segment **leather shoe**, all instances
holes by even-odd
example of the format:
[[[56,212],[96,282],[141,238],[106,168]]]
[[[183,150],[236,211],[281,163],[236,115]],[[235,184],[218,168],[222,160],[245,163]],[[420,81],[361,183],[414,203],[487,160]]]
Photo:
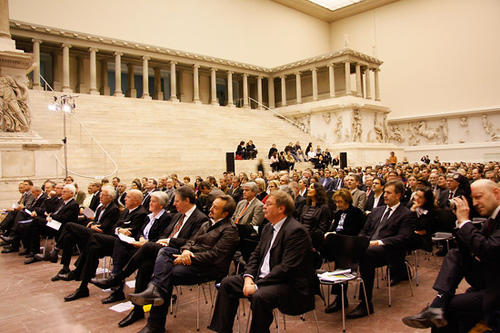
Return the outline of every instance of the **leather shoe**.
[[[134,323],[139,320],[144,318],[144,313],[141,308],[141,310],[136,310],[136,307],[133,308],[125,318],[122,319],[118,324],[119,327],[125,327],[130,325]]]
[[[23,262],[25,263],[23,264],[31,264],[39,261],[41,261],[35,258],[36,257],[32,257],[27,260]]]
[[[159,306],[164,304],[164,300],[158,288],[153,284],[149,282],[147,289],[140,293],[133,293],[129,294],[129,298],[132,303],[136,305],[144,305],[151,304],[154,306]]]
[[[20,256],[24,256],[30,253],[30,251],[26,249],[24,250],[19,252],[18,255]]]
[[[61,280],[67,281],[71,281],[75,280],[76,281],[80,280],[79,277],[79,273],[78,275],[74,270],[67,273],[62,274],[58,274]]]
[[[137,333],[161,333],[165,332],[164,329],[165,328],[158,328],[152,327],[148,325],[147,325]]]
[[[111,295],[101,300],[102,305],[103,304],[107,304],[117,302],[125,299],[125,295],[124,295],[123,291],[118,291],[111,293]]]
[[[64,269],[61,269],[55,276],[51,278],[51,281],[57,281],[61,280],[60,275],[66,274],[70,272],[69,271]]]
[[[346,318],[351,319],[361,318],[373,313],[373,305],[369,303],[368,307],[369,313],[367,311],[366,304],[362,302],[358,304],[358,305],[355,309],[350,312],[346,314]]]
[[[91,283],[102,289],[108,289],[114,287],[120,286],[124,282],[122,278],[117,275],[112,275],[111,277],[107,278],[97,279],[95,278],[91,279],[90,283]]]
[[[427,306],[421,312],[416,315],[403,318],[402,320],[404,324],[410,327],[417,328],[425,328],[434,327],[439,328],[443,327],[447,325],[447,321],[444,317],[444,310],[441,308],[435,308]]]
[[[89,292],[88,288],[83,289],[81,288],[77,288],[76,291],[69,295],[65,297],[64,296],[64,301],[67,302],[72,301],[89,296]]]
[[[39,253],[38,253],[36,254],[35,255],[35,256],[38,260],[43,261],[47,260],[48,253],[43,254]]]
[[[53,263],[57,263],[58,259],[58,252],[60,251],[52,249],[54,250],[51,250],[45,259],[45,260],[49,261]]]
[[[11,243],[14,239],[14,237],[12,236],[5,236],[1,235],[0,237],[3,241],[7,243]]]
[[[325,308],[325,313],[333,313],[338,311],[342,309],[342,303],[340,299],[339,301],[339,297],[337,297],[334,302],[333,302]],[[344,300],[344,307],[347,308],[348,306],[349,305],[347,300]]]
[[[1,252],[2,253],[12,253],[20,251],[18,250],[20,249],[10,246],[9,247],[5,247]]]

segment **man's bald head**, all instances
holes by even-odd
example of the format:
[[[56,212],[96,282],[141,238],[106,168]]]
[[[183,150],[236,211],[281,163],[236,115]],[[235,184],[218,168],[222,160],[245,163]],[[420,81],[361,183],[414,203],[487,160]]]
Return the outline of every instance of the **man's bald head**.
[[[480,215],[485,216],[491,216],[495,210],[500,204],[500,186],[494,182],[490,180],[484,179],[480,179],[471,184],[471,195],[473,202],[474,206]]]

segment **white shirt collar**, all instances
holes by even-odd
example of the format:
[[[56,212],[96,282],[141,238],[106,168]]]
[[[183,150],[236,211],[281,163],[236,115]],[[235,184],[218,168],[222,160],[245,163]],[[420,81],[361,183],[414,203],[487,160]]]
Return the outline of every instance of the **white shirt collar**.
[[[284,218],[275,224],[273,225],[272,226],[276,232],[277,233],[279,232],[283,224],[287,218],[286,216],[285,218]]]
[[[493,219],[497,219],[496,218],[498,215],[500,211],[500,205],[498,205],[496,209],[495,209],[490,217]]]
[[[163,214],[164,212],[165,214],[165,210],[163,209],[155,216],[154,217],[154,213],[152,213],[148,214],[149,219],[151,220],[152,218],[157,219],[159,219]]]
[[[187,221],[196,208],[196,205],[192,205],[194,206],[188,210],[184,215],[185,215],[185,220],[183,221]]]

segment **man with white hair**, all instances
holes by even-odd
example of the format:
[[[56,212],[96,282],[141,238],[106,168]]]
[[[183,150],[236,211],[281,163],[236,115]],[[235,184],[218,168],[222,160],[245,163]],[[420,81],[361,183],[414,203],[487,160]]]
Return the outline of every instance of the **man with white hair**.
[[[256,198],[258,191],[258,185],[254,182],[248,182],[242,185],[243,191],[243,199],[238,202],[236,209],[232,217],[232,221],[236,224],[240,224],[242,225],[249,224],[255,226],[259,226],[262,222],[264,218],[263,204],[260,200]]]
[[[457,228],[456,237],[458,241],[459,249],[449,249],[433,287],[438,293],[432,303],[421,312],[416,315],[403,318],[403,322],[410,327],[419,328],[433,327],[433,332],[468,332],[478,322],[482,320],[498,320],[498,312],[500,308],[500,285],[497,281],[500,277],[500,267],[498,260],[500,253],[500,186],[489,180],[482,179],[474,182],[471,187],[471,195],[473,204],[476,210],[481,216],[488,217],[480,229],[473,225],[470,219],[470,208],[466,197],[455,197],[453,200],[456,206]],[[456,295],[456,289],[464,277],[471,287],[464,293]]]

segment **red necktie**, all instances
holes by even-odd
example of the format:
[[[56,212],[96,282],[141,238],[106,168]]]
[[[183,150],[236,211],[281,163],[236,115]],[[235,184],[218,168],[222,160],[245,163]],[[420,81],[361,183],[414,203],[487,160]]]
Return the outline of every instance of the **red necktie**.
[[[183,213],[182,215],[176,224],[174,228],[169,237],[169,238],[173,238],[176,234],[181,228],[184,222],[185,216]]]
[[[235,221],[235,224],[238,224],[239,222],[239,221],[246,210],[249,204],[248,200],[245,206],[242,211],[241,211],[239,215]]]

